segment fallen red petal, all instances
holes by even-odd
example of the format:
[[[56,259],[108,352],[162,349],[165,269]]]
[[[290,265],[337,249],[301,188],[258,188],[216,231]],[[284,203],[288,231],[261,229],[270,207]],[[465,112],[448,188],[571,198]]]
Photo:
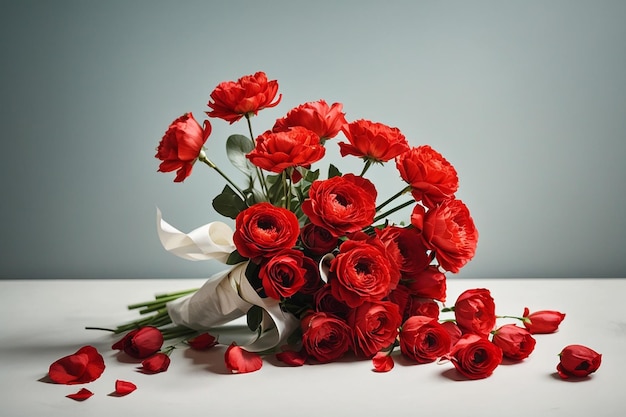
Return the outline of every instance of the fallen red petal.
[[[372,359],[373,367],[376,372],[387,372],[394,368],[394,362],[392,357],[386,352],[378,352]]]
[[[293,366],[302,366],[306,361],[306,355],[304,351],[298,352],[288,350],[286,351],[280,352],[275,355],[278,360],[288,365]]]
[[[57,383],[70,385],[91,382],[99,378],[105,368],[104,359],[94,346],[84,346],[73,354],[59,359],[50,365],[48,374],[51,380]]]
[[[156,354],[142,361],[142,368],[141,368],[144,373],[149,373],[153,374],[156,373],[165,372],[168,368],[170,364],[170,359],[168,355],[164,353],[156,353]]]
[[[122,380],[116,380],[115,385],[115,393],[118,395],[122,395],[120,396],[126,395],[136,390],[137,386],[131,382]]]
[[[263,361],[260,355],[256,353],[247,351],[233,343],[228,348],[225,354],[225,363],[227,368],[233,373],[247,373],[259,370],[262,366]]]
[[[66,395],[66,397],[77,401],[83,401],[92,396],[93,394],[94,393],[85,388],[81,388],[77,393],[71,394]]]

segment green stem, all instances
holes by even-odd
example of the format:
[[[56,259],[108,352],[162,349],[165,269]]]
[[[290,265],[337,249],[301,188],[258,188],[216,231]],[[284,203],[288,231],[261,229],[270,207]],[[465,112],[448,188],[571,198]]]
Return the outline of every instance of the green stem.
[[[364,175],[370,167],[371,166],[373,161],[370,159],[366,159],[366,162],[364,166],[362,171],[359,176],[363,177]]]
[[[388,199],[376,208],[377,212],[390,203],[402,195],[408,192],[412,189],[411,186],[408,186],[403,189]]]
[[[268,201],[270,200],[269,193],[266,181],[262,171],[259,167],[256,167],[257,176],[258,176],[262,191],[263,191]],[[254,137],[251,122],[251,117],[250,113],[246,113],[245,116],[251,140],[254,144]]]
[[[222,171],[218,168],[216,164],[209,160],[203,150],[197,159],[206,164],[217,172],[233,187],[234,187],[243,199],[245,202],[246,198],[245,193],[241,189]]]
[[[197,291],[197,289],[182,291],[175,293],[162,294],[157,296],[155,300],[144,302],[128,305],[128,310],[135,309],[146,307],[152,307],[160,305],[165,305],[167,302],[175,300],[185,295],[193,293]]]
[[[450,307],[446,307],[441,309],[441,312],[454,312],[454,306]]]
[[[404,208],[410,205],[415,203],[415,200],[410,200],[388,211],[381,214],[374,218],[374,223],[386,217],[391,214]]]

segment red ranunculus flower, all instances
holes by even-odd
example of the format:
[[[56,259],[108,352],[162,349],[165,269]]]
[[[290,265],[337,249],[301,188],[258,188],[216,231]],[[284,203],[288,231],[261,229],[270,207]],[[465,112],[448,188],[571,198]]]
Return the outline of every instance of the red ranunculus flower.
[[[182,182],[191,174],[193,165],[201,153],[203,145],[207,140],[211,132],[211,124],[207,121],[204,122],[204,128],[200,126],[191,113],[187,113],[174,121],[169,127],[159,144],[157,150],[156,157],[162,161],[158,170],[160,172],[167,172],[178,171],[174,182]]]
[[[263,262],[259,271],[259,277],[266,295],[277,300],[290,297],[300,290],[306,284],[305,275],[306,271],[303,267],[303,252],[293,249],[286,249]]]
[[[262,367],[263,361],[261,357],[258,353],[248,351],[239,346],[234,343],[232,343],[227,349],[225,353],[225,362],[227,369],[233,373],[247,373],[257,371]]]
[[[420,232],[414,228],[406,228],[394,226],[386,226],[379,234],[381,240],[385,241],[390,239],[394,241],[398,249],[399,255],[399,259],[398,266],[404,278],[409,278],[423,271],[428,265],[430,261],[427,251],[422,241]]]
[[[123,338],[114,344],[113,343],[112,349],[123,350],[125,353],[134,358],[139,359],[147,358],[160,350],[164,340],[162,333],[157,328],[148,326],[135,329],[126,334]]]
[[[351,307],[356,307],[367,301],[378,301],[385,297],[397,286],[400,274],[386,255],[385,247],[378,241],[359,241],[347,240],[340,246],[340,252],[331,263],[329,273],[329,281],[332,293],[336,298]]]
[[[454,312],[457,324],[464,333],[472,333],[487,338],[496,325],[495,304],[489,290],[480,288],[478,289],[470,289],[463,292],[457,299],[454,306]]]
[[[233,241],[239,253],[243,256],[249,258],[270,257],[282,251],[293,247],[298,239],[299,231],[299,223],[295,214],[287,209],[276,207],[269,203],[263,202],[251,206],[238,214],[236,218],[236,229],[233,235]]]
[[[265,170],[277,173],[281,173],[288,168],[293,168],[301,166],[308,167],[313,163],[321,159],[325,153],[325,148],[320,142],[319,137],[313,132],[303,127],[297,126],[286,131],[280,132],[274,132],[268,131],[257,137],[255,149],[250,152],[246,156],[253,164]]]
[[[304,256],[302,266],[305,271],[304,277],[305,283],[299,291],[302,294],[310,295],[314,295],[321,287],[325,285],[325,282],[321,279],[318,262],[307,256]]]
[[[399,155],[396,159],[396,165],[402,179],[411,186],[412,193],[416,201],[422,201],[425,206],[431,208],[446,200],[453,198],[455,193],[458,189],[459,183],[457,173],[454,167],[439,153],[426,144],[422,146],[415,147]]]
[[[381,123],[377,123],[366,120],[358,120],[351,123],[344,125],[342,131],[350,143],[339,142],[341,156],[352,155],[377,162],[385,162],[396,157],[410,148],[405,137],[398,128],[393,128]]]
[[[48,375],[50,379],[56,383],[69,385],[80,384],[91,382],[100,377],[105,368],[104,359],[94,346],[84,346],[73,354],[59,359],[50,365]]]
[[[554,310],[543,310],[530,313],[529,309],[525,307],[523,315],[524,320],[523,325],[529,330],[531,334],[542,334],[553,333],[557,331],[560,324],[565,319],[565,314]]]
[[[451,346],[454,346],[462,336],[462,332],[461,330],[457,325],[457,324],[452,321],[444,321],[444,322],[440,324],[443,326],[450,336],[451,340]]]
[[[430,363],[445,355],[450,351],[451,343],[451,339],[446,329],[435,319],[431,317],[421,316],[411,316],[403,324],[399,335],[400,339],[400,348],[403,355],[419,363]]]
[[[372,357],[378,352],[388,347],[393,344],[398,334],[398,329],[401,323],[401,316],[397,305],[388,301],[377,301],[375,302],[366,302],[355,308],[350,311],[348,317],[348,323],[353,330],[354,340],[354,349],[357,354],[367,357]]]
[[[342,111],[342,103],[333,103],[330,107],[323,99],[315,102],[309,102],[299,105],[288,112],[286,116],[276,121],[273,127],[272,131],[285,131],[296,126],[302,126],[314,132],[322,141],[336,136],[346,122],[345,115]]]
[[[429,266],[418,273],[406,278],[404,282],[412,294],[419,297],[434,299],[442,302],[446,302],[446,291],[447,287],[446,282],[446,276],[435,266]]]
[[[169,367],[171,361],[169,356],[164,353],[159,352],[143,360],[141,364],[142,364],[141,371],[145,373],[150,374],[158,373],[167,371]]]
[[[500,326],[494,333],[491,341],[502,349],[504,357],[514,360],[521,360],[526,358],[531,354],[534,349],[536,342],[529,331],[524,328],[511,324]]]
[[[211,99],[207,104],[212,110],[206,114],[210,117],[215,117],[220,118],[232,124],[245,116],[249,117],[253,115],[257,115],[260,110],[276,106],[280,101],[282,97],[280,94],[274,102],[278,91],[278,84],[276,80],[268,81],[266,74],[263,72],[258,72],[252,75],[247,75],[242,77],[236,81],[228,81],[220,83],[213,91],[210,95]]]
[[[193,350],[207,350],[213,347],[218,344],[216,337],[215,337],[209,333],[203,333],[193,338],[188,340],[187,339],[187,343]]]
[[[495,369],[502,361],[502,350],[497,346],[487,339],[474,334],[464,334],[452,348],[450,352],[446,357],[451,360],[456,369],[463,375],[469,379],[482,379],[491,375]]]
[[[478,233],[468,209],[461,200],[452,199],[445,202],[427,211],[420,205],[416,205],[411,216],[411,224],[422,231],[422,238],[427,248],[435,251],[436,258],[443,269],[455,273],[474,257],[478,239]]]
[[[351,329],[343,320],[333,315],[321,312],[317,312],[305,316],[301,321],[302,333],[302,344],[307,354],[322,363],[327,363],[338,359],[346,353],[351,348]]]
[[[600,367],[602,355],[595,351],[583,345],[568,345],[563,349],[559,355],[560,359],[557,369],[559,376],[564,379],[572,377],[585,377],[594,372]]]
[[[372,362],[374,369],[374,371],[379,372],[389,372],[394,366],[394,361],[388,352],[379,352],[372,358]]]
[[[301,206],[302,211],[307,215],[312,223],[325,228],[335,237],[343,236],[358,231],[372,223],[376,212],[376,202],[377,192],[375,186],[367,179],[351,174],[346,174],[325,180],[317,180],[312,183],[309,192],[309,198],[304,201]]]
[[[410,316],[414,315],[425,316],[437,319],[439,318],[440,309],[438,304],[434,300],[426,298],[414,296],[411,296],[409,300],[409,306],[408,312]]]
[[[338,244],[338,238],[335,236],[325,228],[311,223],[309,223],[303,227],[300,232],[300,239],[307,253],[317,256],[323,255],[332,251]]]
[[[314,297],[315,307],[317,311],[327,313],[345,319],[350,308],[344,303],[337,299],[332,293],[330,284],[325,284],[315,293]]]

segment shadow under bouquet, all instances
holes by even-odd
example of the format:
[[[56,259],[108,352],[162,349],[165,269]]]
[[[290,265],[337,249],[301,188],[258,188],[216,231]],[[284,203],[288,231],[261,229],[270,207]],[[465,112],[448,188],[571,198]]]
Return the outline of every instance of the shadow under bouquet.
[[[412,147],[399,129],[368,120],[347,121],[341,103],[308,102],[291,109],[268,130],[255,137],[252,133],[252,118],[261,110],[279,105],[278,81],[268,79],[263,71],[232,81],[222,82],[211,92],[206,116],[231,123],[247,123],[246,135],[234,134],[226,140],[227,159],[244,174],[245,184],[235,184],[210,157],[204,146],[212,130],[208,119],[201,125],[190,112],[172,122],[156,149],[160,172],[176,172],[175,182],[185,181],[198,161],[213,169],[226,183],[221,193],[212,201],[215,211],[234,222],[234,230],[225,222],[215,221],[184,234],[157,215],[157,230],[163,246],[171,253],[190,260],[212,260],[226,264],[228,268],[208,279],[201,288],[179,293],[158,295],[154,301],[132,305],[146,317],[118,327],[114,332],[121,333],[147,327],[158,329],[164,339],[176,339],[192,344],[202,337],[228,345],[225,364],[234,372],[248,372],[261,368],[261,354],[276,354],[279,360],[295,365],[312,362],[332,362],[351,352],[357,358],[373,359],[375,370],[386,371],[394,365],[389,353],[399,347],[404,354],[420,362],[431,362],[449,354],[462,333],[481,334],[492,330],[495,320],[488,291],[473,296],[471,306],[487,311],[479,321],[474,318],[464,327],[463,320],[438,320],[446,299],[446,273],[456,273],[474,257],[479,235],[466,205],[455,197],[459,184],[456,168],[429,145]],[[402,190],[380,202],[376,185],[365,176],[372,165],[388,163],[404,183]],[[324,171],[311,167],[325,157],[326,147],[335,139],[342,157],[362,158],[363,166],[359,173],[345,173],[330,163]],[[406,223],[394,224],[387,218],[405,207],[410,216]],[[246,332],[232,332],[231,322],[245,319]],[[496,353],[493,360],[500,363],[501,355]]]

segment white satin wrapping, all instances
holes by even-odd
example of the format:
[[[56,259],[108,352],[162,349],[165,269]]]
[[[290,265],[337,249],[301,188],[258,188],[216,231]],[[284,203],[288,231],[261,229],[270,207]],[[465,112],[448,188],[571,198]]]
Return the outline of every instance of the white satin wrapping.
[[[223,338],[230,337],[240,345],[251,351],[264,351],[282,345],[299,324],[299,320],[291,314],[282,310],[278,301],[270,298],[261,298],[250,284],[245,275],[248,262],[244,262],[216,274],[209,278],[197,292],[167,304],[168,312],[174,324],[182,325],[198,330],[211,330],[220,335],[220,343],[230,343]],[[181,232],[162,219],[161,213],[157,208],[157,228],[159,237],[164,248],[177,256],[194,261],[214,259],[224,263],[235,248],[232,239],[232,229],[226,224],[219,222],[213,222],[198,228],[187,234]],[[259,332],[243,335],[225,331],[222,335],[216,328],[243,316],[254,305],[263,308],[263,316]]]

